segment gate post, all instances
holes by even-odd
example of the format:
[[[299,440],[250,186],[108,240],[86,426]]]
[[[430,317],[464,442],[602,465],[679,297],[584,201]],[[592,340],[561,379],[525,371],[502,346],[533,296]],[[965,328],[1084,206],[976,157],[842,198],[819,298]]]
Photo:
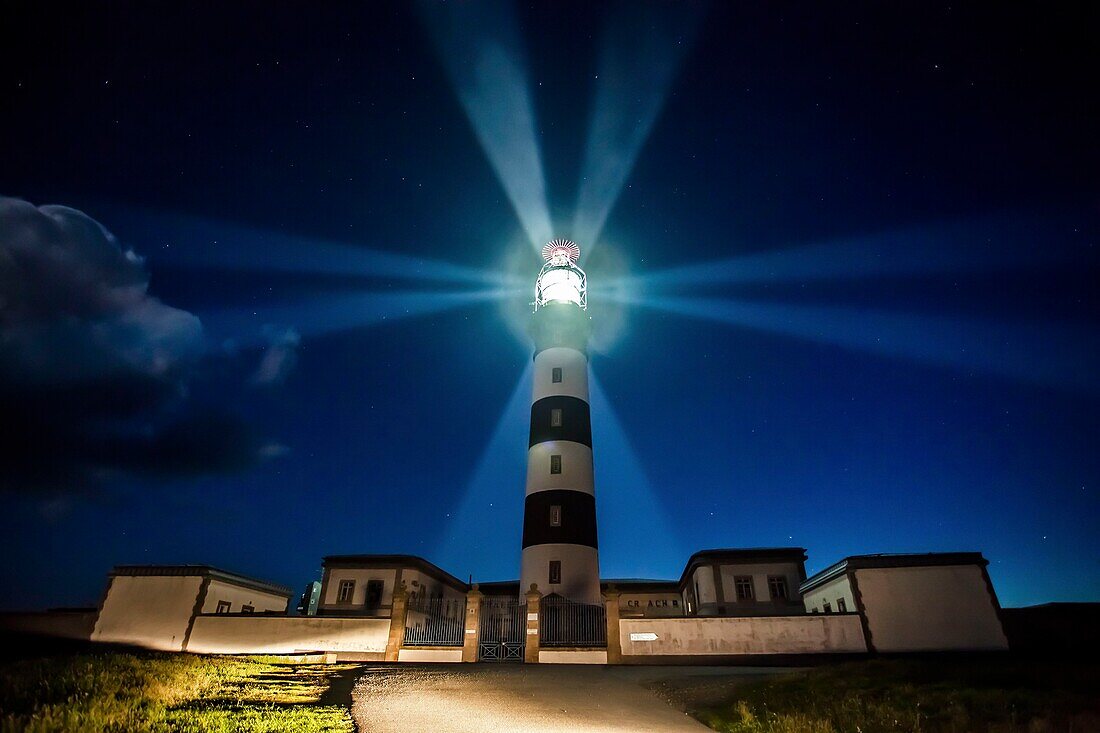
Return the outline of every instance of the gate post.
[[[384,659],[388,662],[398,662],[400,650],[403,644],[406,624],[408,596],[404,581],[393,590],[389,632]]]
[[[539,619],[541,593],[537,590],[537,583],[532,583],[529,590],[525,593],[527,613],[525,653],[524,663],[539,663],[540,626]]]
[[[478,590],[478,585],[475,583],[467,595],[462,656],[462,662],[476,662],[478,658],[478,653],[480,637],[480,617],[482,593]]]
[[[620,618],[620,609],[619,605],[621,593],[613,584],[609,584],[604,594],[606,624],[607,664],[620,664],[622,660],[622,655],[619,624]]]

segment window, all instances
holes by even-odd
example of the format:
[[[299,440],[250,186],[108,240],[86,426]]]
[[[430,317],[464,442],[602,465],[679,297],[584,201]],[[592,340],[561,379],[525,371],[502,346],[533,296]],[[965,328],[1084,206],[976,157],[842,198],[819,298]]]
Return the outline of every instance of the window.
[[[562,470],[561,461],[561,455],[550,455],[550,474],[561,474]]]
[[[770,597],[773,600],[788,600],[788,592],[787,579],[783,576],[769,576],[768,581]]]
[[[243,605],[242,604],[241,613],[254,613],[254,606],[247,604]]]
[[[550,505],[550,527],[561,527],[561,505]]]
[[[823,609],[824,613],[828,614],[832,612],[831,604],[827,601],[823,603]]]
[[[737,601],[750,601],[755,599],[752,576],[734,576],[734,583],[736,594]]]
[[[366,598],[365,607],[369,609],[376,609],[380,607],[381,603],[384,585],[384,580],[369,580],[367,584],[366,593]]]
[[[839,613],[843,613],[847,612],[846,604],[846,600],[843,598],[837,598],[837,610]]]
[[[558,367],[554,367],[552,370],[552,383],[562,383],[562,368]]]
[[[353,597],[355,585],[355,581],[349,579],[347,580],[341,580],[339,584],[337,600],[338,603],[351,603]]]
[[[552,585],[561,583],[561,562],[557,560],[553,560],[549,562],[549,583]]]
[[[218,601],[216,611],[216,613],[221,614],[227,614],[230,612],[231,604],[229,601]]]
[[[816,606],[811,609],[811,613],[814,614],[818,614],[819,612],[819,610]]]
[[[562,408],[551,408],[551,427],[562,427]]]

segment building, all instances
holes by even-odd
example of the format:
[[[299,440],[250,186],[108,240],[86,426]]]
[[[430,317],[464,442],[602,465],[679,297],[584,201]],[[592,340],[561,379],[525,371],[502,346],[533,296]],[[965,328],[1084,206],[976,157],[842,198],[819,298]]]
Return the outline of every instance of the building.
[[[600,591],[590,409],[589,404],[587,347],[590,320],[587,314],[587,283],[585,274],[576,264],[581,250],[569,240],[552,240],[542,249],[545,262],[537,279],[531,329],[534,345],[534,371],[519,587],[523,593],[534,587],[544,594],[555,594],[572,600],[598,602]]]
[[[882,652],[910,652],[949,649],[986,650],[1005,650],[1008,644],[1000,616],[1000,606],[986,568],[989,562],[979,553],[928,553],[863,555],[848,557],[805,580],[800,587],[806,611],[810,613],[859,613],[868,650]]]
[[[286,614],[291,593],[289,588],[204,565],[129,565],[115,567],[108,576],[108,583],[91,635],[91,641],[130,644],[156,649],[175,651],[186,650],[197,617],[206,614],[229,615]]]
[[[410,555],[336,555],[323,557],[320,599],[317,608],[317,616],[364,616],[389,618],[392,610],[395,589],[404,587],[410,607],[417,607],[433,599],[464,600],[470,586],[433,564],[419,557]]]

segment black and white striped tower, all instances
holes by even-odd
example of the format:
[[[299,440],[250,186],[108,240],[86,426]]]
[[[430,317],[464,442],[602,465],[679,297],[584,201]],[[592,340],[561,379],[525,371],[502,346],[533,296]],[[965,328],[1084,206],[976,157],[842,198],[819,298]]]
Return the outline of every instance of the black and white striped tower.
[[[555,593],[573,600],[595,602],[600,593],[588,380],[587,344],[590,330],[585,273],[577,266],[580,249],[570,240],[554,240],[542,248],[545,261],[537,281],[531,332],[535,345],[534,372],[521,564],[521,592],[526,592],[534,582],[543,595]]]

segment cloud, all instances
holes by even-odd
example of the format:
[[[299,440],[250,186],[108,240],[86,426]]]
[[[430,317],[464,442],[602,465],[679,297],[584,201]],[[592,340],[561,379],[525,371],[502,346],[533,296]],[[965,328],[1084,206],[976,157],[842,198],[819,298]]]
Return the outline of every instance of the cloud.
[[[270,386],[282,384],[293,369],[297,361],[297,349],[301,341],[300,335],[294,328],[278,329],[267,327],[264,332],[269,340],[257,369],[250,380],[254,386]]]
[[[242,469],[260,458],[265,447],[243,421],[231,416],[194,410],[188,397],[190,379],[206,348],[202,325],[195,315],[162,302],[148,293],[149,277],[139,255],[123,246],[100,224],[80,211],[62,206],[35,206],[22,200],[0,197],[0,427],[6,439],[0,442],[0,489],[68,494],[93,492],[120,478],[136,476],[166,478]]]

